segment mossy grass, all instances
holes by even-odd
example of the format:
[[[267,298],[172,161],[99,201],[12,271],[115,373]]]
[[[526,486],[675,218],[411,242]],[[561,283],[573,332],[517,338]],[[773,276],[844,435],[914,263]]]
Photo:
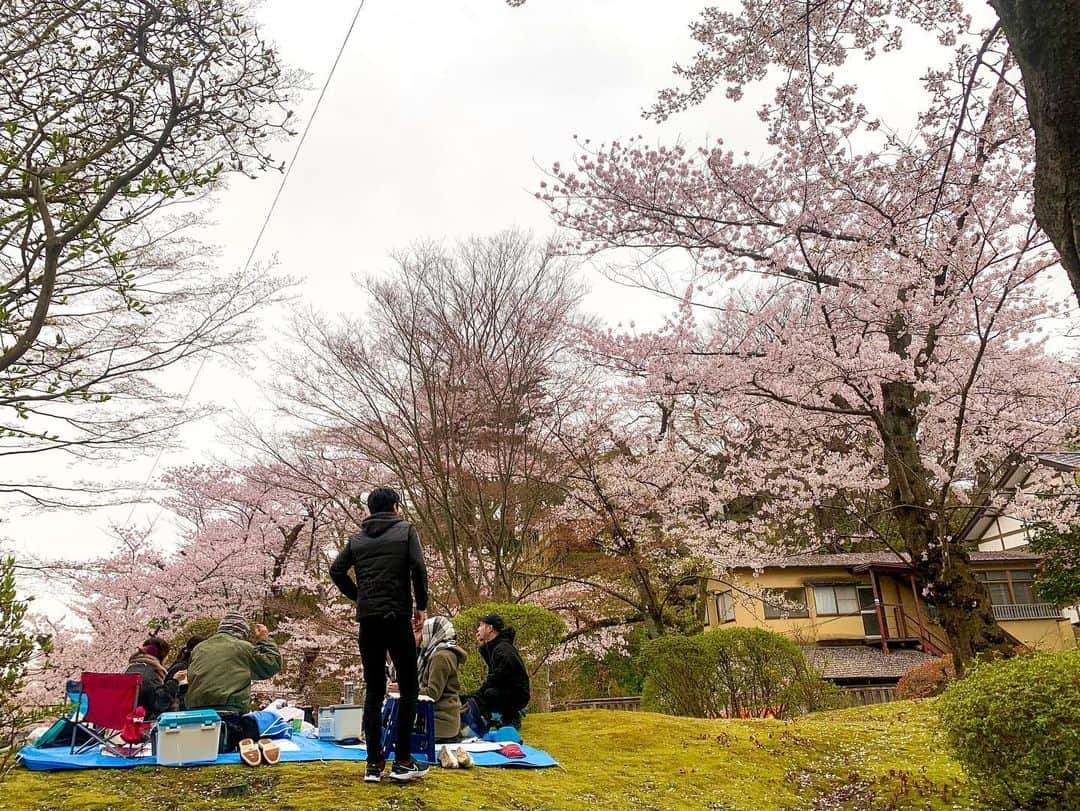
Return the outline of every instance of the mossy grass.
[[[362,783],[363,763],[308,763],[258,767],[146,768],[68,773],[37,773],[17,768],[0,788],[0,809],[199,809],[277,809],[296,811],[368,809],[552,809],[730,809],[779,810],[856,809],[863,811],[906,809],[974,809],[979,807],[957,764],[945,753],[932,702],[899,702],[891,704],[818,713],[790,722],[759,720],[698,720],[647,713],[626,713],[601,710],[529,715],[523,731],[529,742],[552,753],[563,766],[545,770],[475,769],[468,771],[432,770],[422,783],[405,786]]]

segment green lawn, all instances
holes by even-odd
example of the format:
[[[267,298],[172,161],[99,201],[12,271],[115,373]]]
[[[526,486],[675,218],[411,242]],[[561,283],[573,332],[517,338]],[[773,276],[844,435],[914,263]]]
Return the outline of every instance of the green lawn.
[[[932,703],[899,703],[815,714],[793,722],[761,721],[706,721],[640,713],[586,711],[528,716],[523,731],[528,742],[552,753],[563,767],[540,770],[481,769],[449,772],[434,768],[422,783],[405,786],[362,783],[363,763],[308,763],[258,767],[146,768],[76,773],[34,773],[17,767],[0,789],[0,809],[278,809],[299,811],[365,809],[680,809],[855,809],[862,811],[901,809],[978,809],[958,766],[942,749]]]

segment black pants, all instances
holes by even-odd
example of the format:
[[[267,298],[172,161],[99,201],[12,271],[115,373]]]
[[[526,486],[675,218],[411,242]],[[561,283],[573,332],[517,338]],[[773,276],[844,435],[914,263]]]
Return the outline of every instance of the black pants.
[[[487,688],[473,696],[480,711],[486,718],[491,719],[493,713],[498,713],[504,724],[511,724],[517,720],[520,712],[528,703],[529,697],[521,695],[520,691],[513,691],[496,688]]]
[[[239,741],[248,738],[255,740],[259,739],[259,729],[257,721],[249,716],[234,712],[218,711],[222,721],[221,736],[219,740],[219,752],[225,753],[238,751]]]
[[[408,761],[411,757],[411,735],[415,722],[417,697],[419,692],[416,649],[410,616],[387,615],[361,618],[359,622],[359,644],[366,688],[363,720],[368,763],[383,761],[387,753],[381,750],[381,713],[386,691],[386,658],[388,653],[395,669],[400,694],[399,717],[394,753],[398,762]]]

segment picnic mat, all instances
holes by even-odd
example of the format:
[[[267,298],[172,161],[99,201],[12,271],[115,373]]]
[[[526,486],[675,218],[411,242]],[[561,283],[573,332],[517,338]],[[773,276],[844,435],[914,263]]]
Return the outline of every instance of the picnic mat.
[[[60,770],[106,768],[128,768],[137,766],[156,765],[154,758],[148,754],[140,757],[124,758],[101,753],[96,749],[83,754],[70,754],[67,746],[41,749],[25,746],[19,753],[19,759],[31,770]],[[324,741],[299,737],[289,741],[281,741],[281,762],[328,761],[332,760],[351,761],[366,761],[366,751],[361,747],[347,747]],[[509,758],[494,751],[476,751],[471,753],[477,767],[511,767],[538,768],[556,766],[557,762],[545,752],[520,743],[525,758]],[[215,761],[190,766],[233,765],[241,763],[239,753],[219,754]]]

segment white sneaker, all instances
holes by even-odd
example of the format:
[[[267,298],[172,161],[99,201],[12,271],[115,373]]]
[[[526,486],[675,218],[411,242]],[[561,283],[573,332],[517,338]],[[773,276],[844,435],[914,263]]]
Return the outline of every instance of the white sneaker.
[[[439,750],[438,757],[439,763],[443,768],[452,769],[459,768],[459,762],[452,751],[445,745]]]
[[[469,752],[462,747],[459,746],[454,754],[460,768],[467,769],[472,768],[475,764],[474,760]]]

